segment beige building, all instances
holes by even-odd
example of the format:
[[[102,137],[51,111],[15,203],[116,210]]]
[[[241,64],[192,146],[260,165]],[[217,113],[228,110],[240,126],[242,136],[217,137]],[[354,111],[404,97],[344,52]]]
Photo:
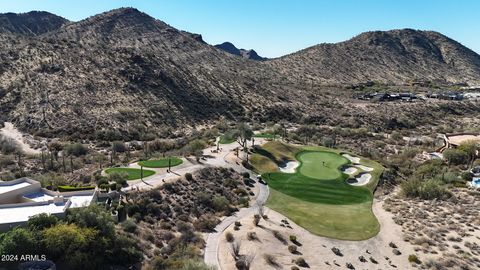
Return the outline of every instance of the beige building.
[[[43,213],[63,217],[67,209],[72,208],[88,206],[97,199],[98,192],[95,190],[91,190],[68,192],[58,192],[52,191],[42,188],[39,182],[28,178],[21,178],[12,181],[0,182],[0,231],[6,231],[16,226],[25,224],[31,216],[37,215]]]
[[[444,145],[440,150],[440,152],[448,148],[456,148],[460,145],[467,142],[472,141],[478,142],[480,145],[480,133],[450,133],[452,134],[447,134],[443,135]]]

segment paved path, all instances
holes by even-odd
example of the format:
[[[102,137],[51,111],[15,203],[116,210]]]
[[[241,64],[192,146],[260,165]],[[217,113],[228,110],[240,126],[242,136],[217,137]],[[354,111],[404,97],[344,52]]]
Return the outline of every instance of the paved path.
[[[259,187],[259,192],[254,205],[247,208],[242,208],[237,212],[233,215],[225,218],[222,222],[215,227],[215,233],[209,233],[207,237],[205,249],[204,260],[207,265],[214,266],[220,270],[221,268],[218,258],[218,252],[219,244],[223,231],[235,222],[247,216],[252,215],[257,212],[258,205],[263,205],[266,201],[269,194],[269,190],[266,184],[256,183]],[[250,171],[251,176],[254,173]],[[242,170],[245,171],[245,169]]]
[[[121,189],[125,191],[139,189],[151,189],[163,185],[163,183],[177,179],[187,173],[193,173],[200,169],[208,167],[220,167],[231,168],[240,173],[246,172],[250,173],[251,178],[256,178],[256,174],[230,159],[239,145],[236,141],[235,143],[221,145],[221,151],[216,152],[216,146],[205,149],[203,152],[207,158],[200,163],[191,162],[184,159],[184,164],[172,168],[172,172],[168,173],[156,168],[157,174],[144,179],[143,181],[139,181],[129,184],[131,186]],[[206,242],[204,261],[209,265],[215,266],[221,270],[218,259],[218,250],[220,238],[223,231],[236,221],[247,216],[256,213],[258,205],[263,205],[267,200],[269,193],[268,185],[256,182],[255,185],[259,186],[259,190],[254,205],[247,208],[242,208],[233,215],[225,218],[216,227],[214,233],[208,234]],[[265,140],[257,138],[255,140],[257,144],[264,144]],[[132,164],[131,167],[139,167],[135,164]],[[247,143],[251,146],[251,140]]]
[[[221,151],[217,152],[212,151],[216,150],[216,146],[210,147],[203,150],[203,154],[208,157],[199,163],[192,159],[182,158],[183,162],[181,165],[173,167],[170,173],[166,172],[166,168],[145,168],[143,169],[153,170],[157,173],[142,180],[129,181],[129,186],[122,189],[123,191],[136,190],[140,189],[141,190],[151,189],[162,185],[166,182],[174,181],[187,173],[192,173],[203,168],[210,167],[231,167],[240,172],[247,171],[242,167],[228,162],[226,158],[228,155],[232,155],[235,148],[239,147],[238,143],[235,142],[230,144],[221,145]],[[133,168],[141,168],[136,162],[127,166]]]
[[[123,191],[126,191],[140,189],[140,190],[151,189],[162,185],[166,182],[171,181],[180,177],[188,173],[193,173],[198,170],[206,167],[211,166],[206,164],[193,164],[182,168],[177,169],[173,168],[171,172],[167,173],[156,174],[152,176],[146,178],[142,181],[139,180],[132,184],[129,183],[129,187],[122,188]]]

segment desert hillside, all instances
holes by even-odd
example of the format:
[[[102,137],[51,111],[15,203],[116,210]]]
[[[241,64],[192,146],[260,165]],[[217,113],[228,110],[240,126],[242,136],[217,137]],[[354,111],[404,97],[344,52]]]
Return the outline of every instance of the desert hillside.
[[[476,53],[457,42],[437,32],[427,31],[418,31],[410,29],[385,31],[379,31],[363,33],[347,41],[334,44],[320,44],[269,62],[271,66],[281,71],[288,76],[296,76],[300,79],[307,80],[317,83],[335,84],[370,81],[377,81],[387,83],[400,84],[420,80],[436,81],[440,83],[466,83],[472,85],[480,85],[480,56]]]
[[[355,93],[344,86],[360,82],[373,81],[394,84],[407,84],[416,80],[427,80],[439,85],[457,83],[477,84],[480,80],[480,56],[456,42],[438,33],[408,30],[364,33],[348,41],[337,44],[322,44],[281,58],[265,61],[253,61],[227,53],[204,42],[200,35],[178,30],[133,8],[121,8],[93,16],[78,22],[69,22],[62,18],[45,12],[1,15],[3,29],[0,33],[0,120],[12,122],[22,130],[46,136],[59,135],[88,135],[115,130],[132,139],[141,139],[139,134],[147,130],[155,134],[172,134],[172,130],[188,129],[224,118],[235,121],[249,120],[263,122],[284,120],[300,123],[356,126],[363,125],[376,129],[388,128],[393,118],[426,115],[443,115],[446,109],[436,105],[414,106],[405,105],[389,106],[389,118],[384,118],[385,108],[381,105],[351,107]],[[475,109],[469,106],[457,105],[464,107],[460,111]]]

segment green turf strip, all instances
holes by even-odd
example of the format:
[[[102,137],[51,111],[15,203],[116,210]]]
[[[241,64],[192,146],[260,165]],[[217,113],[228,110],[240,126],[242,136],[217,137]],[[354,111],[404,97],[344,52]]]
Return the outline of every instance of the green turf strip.
[[[169,162],[169,158],[161,158],[163,159],[147,160],[138,162],[139,165],[144,167],[155,168],[164,168],[168,167]],[[183,163],[182,159],[176,157],[172,157],[170,158],[171,162],[171,165],[172,167],[177,166]]]
[[[108,174],[115,172],[123,173],[122,172],[129,174],[128,175],[128,180],[136,180],[141,178],[141,169],[131,168],[110,168],[105,170],[105,172]],[[144,168],[143,172],[143,176],[144,178],[155,174],[155,171],[149,170],[145,170]]]
[[[258,134],[254,134],[253,137],[260,138],[269,139],[280,138],[280,135],[276,134],[275,135],[271,133],[256,133]]]
[[[226,135],[222,135],[221,137],[220,135],[219,143],[222,144],[229,144],[234,142],[237,140],[234,138],[229,137],[231,136]]]

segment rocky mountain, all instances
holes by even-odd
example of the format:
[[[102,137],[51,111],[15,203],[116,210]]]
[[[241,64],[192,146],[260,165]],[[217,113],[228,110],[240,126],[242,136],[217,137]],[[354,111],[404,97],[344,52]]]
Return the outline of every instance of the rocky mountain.
[[[282,114],[291,117],[295,103],[282,105],[282,99],[299,100],[301,95],[293,90],[292,83],[273,70],[244,59],[227,54],[199,40],[198,36],[180,31],[135,9],[123,8],[97,15],[78,22],[67,24],[55,30],[37,36],[0,34],[0,115],[14,122],[24,130],[55,134],[70,134],[74,133],[91,134],[108,129],[122,130],[133,137],[139,132],[148,129],[154,132],[174,127],[194,126],[213,119],[246,117],[261,120],[270,115]]]
[[[480,55],[438,32],[404,29],[400,30],[367,32],[359,35],[347,41],[334,44],[320,44],[283,57],[278,58],[269,62],[270,66],[289,76],[294,76],[317,83],[338,84],[357,82],[376,81],[393,84],[402,84],[417,80],[428,81],[436,81],[440,83],[466,83],[474,85],[480,85]]]
[[[259,56],[253,49],[247,50],[243,49],[239,49],[233,44],[229,42],[223,42],[225,43],[215,45],[213,46],[228,53],[247,59],[255,60],[259,61],[263,61],[267,60],[267,58]]]
[[[45,33],[59,28],[64,24],[68,23],[68,20],[56,15],[47,12],[39,11],[30,11],[32,12],[18,14],[14,13],[8,13],[0,14],[0,32],[5,33],[19,34],[28,35],[37,35]]]
[[[64,22],[55,26],[50,22],[43,24],[35,12],[30,14],[37,19],[35,27],[26,22],[36,21],[28,16],[14,28],[5,23],[0,25],[2,29],[30,29],[0,31],[0,122],[8,120],[25,131],[46,136],[71,135],[76,138],[81,137],[110,138],[117,136],[140,140],[146,133],[166,136],[210,123],[221,118],[262,122],[283,120],[308,124],[321,124],[351,127],[368,126],[377,129],[388,128],[392,119],[386,119],[381,105],[357,107],[351,105],[350,92],[340,87],[326,84],[348,84],[370,80],[404,83],[414,79],[438,79],[454,82],[479,82],[479,56],[461,45],[437,33],[408,30],[366,33],[344,43],[319,45],[281,58],[265,61],[253,61],[224,52],[204,42],[200,35],[178,30],[135,9],[123,8],[99,14],[78,22]],[[433,105],[425,105],[419,108],[389,107],[389,118],[409,112],[404,118],[433,115],[438,108]]]

